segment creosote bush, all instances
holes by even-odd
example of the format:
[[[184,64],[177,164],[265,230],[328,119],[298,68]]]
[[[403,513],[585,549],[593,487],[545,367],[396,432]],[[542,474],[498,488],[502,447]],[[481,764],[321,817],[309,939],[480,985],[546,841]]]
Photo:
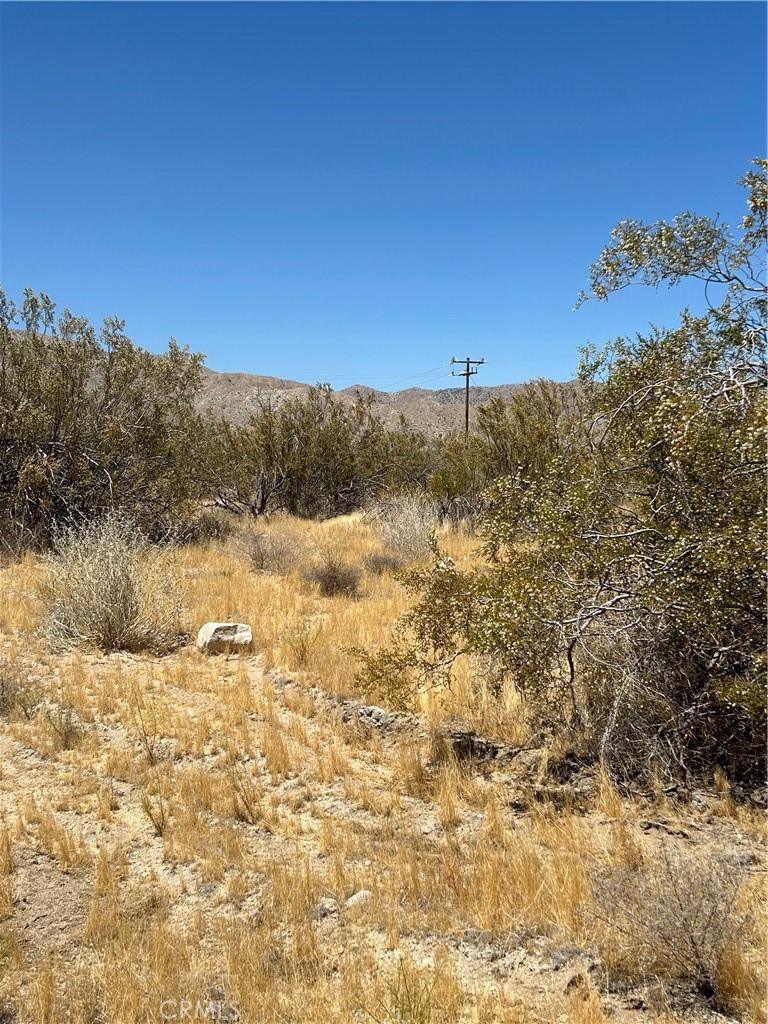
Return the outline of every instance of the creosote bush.
[[[42,592],[51,604],[45,631],[53,647],[93,646],[105,651],[124,650],[166,651],[176,645],[180,637],[181,598],[169,560],[169,552],[152,546],[130,520],[114,512],[79,529],[69,528],[57,535],[52,552],[47,556],[48,574]]]
[[[516,688],[539,729],[571,739],[585,756],[601,761],[616,782],[687,782],[719,768],[744,789],[763,783],[766,763],[765,614],[766,514],[766,306],[764,245],[768,200],[767,161],[760,162],[745,178],[749,208],[739,240],[720,222],[688,215],[651,225],[622,221],[592,271],[591,294],[599,299],[635,281],[673,285],[686,276],[709,282],[708,301],[721,300],[699,317],[683,311],[678,328],[611,342],[601,353],[586,351],[581,364],[578,402],[564,390],[540,383],[526,386],[515,395],[506,421],[498,408],[485,422],[506,439],[509,470],[486,491],[479,526],[482,564],[463,569],[437,551],[432,565],[403,572],[399,580],[416,601],[397,626],[393,644],[378,653],[362,652],[359,681],[388,693],[410,674],[416,684],[450,684],[458,658],[492,656],[506,685]]]
[[[27,288],[20,307],[0,292],[0,548],[17,555],[29,548],[48,549],[59,523],[94,519],[117,507],[129,512],[147,534],[159,539],[185,522],[204,492],[198,466],[204,465],[205,429],[193,405],[201,384],[202,358],[171,341],[166,352],[157,356],[136,345],[124,334],[124,321],[108,317],[100,330],[66,309],[58,315],[50,297]]]
[[[358,395],[355,401],[334,394],[329,385],[317,385],[299,397],[262,405],[246,426],[237,427],[225,422],[211,422],[217,440],[209,450],[205,471],[209,476],[207,488],[221,505],[236,511],[249,511],[256,516],[285,512],[305,518],[327,518],[351,513],[393,486],[424,486],[435,456],[434,447],[424,435],[401,424],[399,429],[389,430],[373,412],[371,396]]]

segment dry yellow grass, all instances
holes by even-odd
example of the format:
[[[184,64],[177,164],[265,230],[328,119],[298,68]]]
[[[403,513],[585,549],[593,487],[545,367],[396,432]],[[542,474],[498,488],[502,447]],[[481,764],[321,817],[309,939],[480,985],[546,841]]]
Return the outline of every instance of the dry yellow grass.
[[[756,819],[734,803],[721,779],[710,824],[700,822],[690,851],[691,826],[669,812],[657,829],[640,827],[655,811],[624,799],[601,777],[588,815],[533,801],[519,811],[519,793],[532,793],[547,758],[522,768],[461,763],[434,739],[445,725],[462,725],[515,746],[529,739],[523,706],[512,693],[497,698],[483,682],[482,663],[463,664],[451,692],[425,692],[418,697],[421,716],[377,729],[358,723],[343,699],[357,695],[351,648],[378,646],[407,601],[390,577],[363,569],[380,542],[365,522],[351,517],[319,525],[277,520],[268,528],[292,536],[300,556],[281,574],[254,573],[235,541],[177,550],[173,559],[186,593],[186,628],[192,636],[206,620],[237,620],[252,623],[256,652],[252,657],[205,657],[191,645],[163,658],[82,651],[53,656],[33,637],[44,611],[35,593],[41,569],[31,557],[0,570],[0,656],[29,690],[0,725],[0,1019],[46,1024],[210,1019],[317,1024],[321,1021],[482,1022],[648,1020],[629,1000],[609,992],[589,970],[596,947],[595,886],[601,872],[637,877],[656,869],[661,835],[693,856],[748,851],[762,867]],[[749,874],[738,898],[751,906],[749,925],[720,952],[716,981],[724,1003],[747,1020],[758,1020],[763,1004],[757,961],[764,890],[758,870]],[[331,545],[363,570],[360,598],[324,597],[302,576],[302,560]],[[454,558],[471,557],[472,540],[457,532],[441,539]],[[611,922],[600,918],[600,937],[622,941]],[[271,668],[292,680],[273,680]]]

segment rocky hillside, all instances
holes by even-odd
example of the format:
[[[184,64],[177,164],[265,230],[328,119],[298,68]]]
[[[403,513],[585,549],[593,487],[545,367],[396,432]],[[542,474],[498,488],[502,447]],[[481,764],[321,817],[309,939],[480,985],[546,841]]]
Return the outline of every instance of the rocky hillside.
[[[464,389],[461,383],[452,387],[434,390],[415,387],[393,392],[379,391],[363,385],[356,385],[337,392],[352,402],[360,394],[373,396],[375,411],[388,426],[395,426],[403,414],[411,425],[431,434],[437,434],[460,428],[464,425]],[[309,389],[308,385],[285,379],[241,373],[219,373],[206,368],[204,372],[203,387],[199,400],[199,408],[220,414],[235,423],[242,424],[265,403],[279,404],[287,399],[301,395]],[[508,398],[519,388],[519,383],[487,387],[474,385],[470,390],[470,411],[495,397]]]

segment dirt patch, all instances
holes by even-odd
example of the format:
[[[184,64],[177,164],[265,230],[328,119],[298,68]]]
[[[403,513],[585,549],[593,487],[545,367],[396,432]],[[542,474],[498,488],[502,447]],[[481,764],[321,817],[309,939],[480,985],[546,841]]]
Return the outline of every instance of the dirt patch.
[[[66,959],[79,948],[88,914],[94,874],[89,867],[66,872],[62,871],[55,859],[31,848],[17,846],[14,850],[15,869],[12,876],[14,898],[12,918],[0,925],[0,934],[12,932],[25,960],[31,964],[52,952],[62,954]]]

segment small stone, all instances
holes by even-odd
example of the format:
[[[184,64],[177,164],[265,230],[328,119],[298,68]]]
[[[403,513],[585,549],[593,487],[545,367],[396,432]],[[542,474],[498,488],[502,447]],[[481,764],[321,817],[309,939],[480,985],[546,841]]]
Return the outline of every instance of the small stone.
[[[250,625],[238,623],[208,622],[200,629],[197,639],[197,647],[209,654],[230,653],[236,654],[251,652],[253,644],[252,630]]]
[[[350,909],[367,903],[371,901],[373,897],[373,895],[371,891],[363,889],[357,892],[348,898],[345,904],[346,908]]]
[[[328,898],[320,901],[313,909],[311,913],[313,920],[320,920],[338,913],[339,908],[336,900],[332,898]]]

